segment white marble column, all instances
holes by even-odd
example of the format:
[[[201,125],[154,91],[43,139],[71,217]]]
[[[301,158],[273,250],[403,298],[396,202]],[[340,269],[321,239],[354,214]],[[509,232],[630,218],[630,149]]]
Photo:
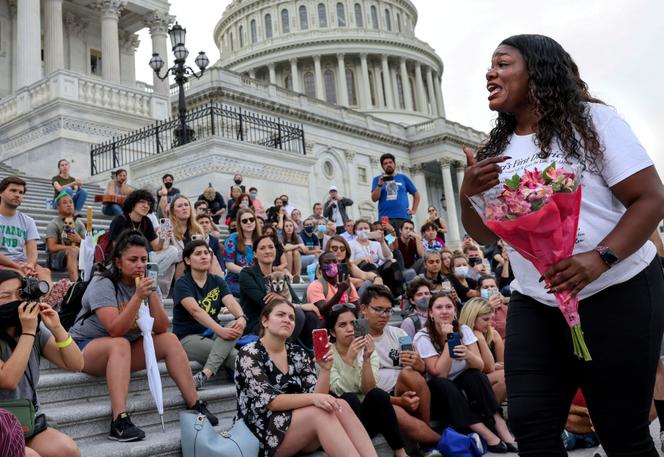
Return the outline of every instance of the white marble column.
[[[376,90],[376,103],[377,107],[384,108],[385,106],[385,102],[381,80],[381,67],[380,63],[376,62],[373,67],[373,80],[374,86]]]
[[[362,109],[370,109],[372,108],[370,84],[368,71],[367,54],[365,53],[360,54],[361,70],[361,79],[362,83],[361,90],[361,97],[363,104]]]
[[[427,84],[428,95],[430,106],[430,114],[435,117],[439,117],[435,93],[433,84],[432,73],[431,67],[426,67],[425,72]]]
[[[299,73],[298,66],[298,58],[293,58],[289,60],[291,69],[292,89],[295,92],[301,92]]]
[[[338,69],[337,71],[338,75],[338,82],[339,92],[337,97],[338,103],[342,106],[349,106],[350,102],[348,98],[348,90],[346,76],[345,61],[345,57],[343,53],[337,53]]]
[[[63,28],[62,5],[62,0],[44,0],[44,50],[45,74],[47,75],[59,69],[64,69],[64,45]]]
[[[41,25],[40,0],[19,0],[17,6],[17,48],[16,71],[17,81],[16,88],[24,87],[36,82],[42,78],[41,63]]]
[[[452,163],[449,159],[442,159],[438,161],[441,167],[446,206],[448,231],[447,234],[449,244],[456,247],[460,242],[460,238],[456,198],[454,191],[451,170],[450,168]]]
[[[402,83],[403,93],[405,104],[405,109],[408,111],[413,111],[413,106],[412,93],[411,89],[410,82],[408,75],[406,59],[402,57],[400,60],[400,74]]]
[[[418,111],[424,113],[428,113],[428,108],[426,100],[423,77],[421,69],[421,62],[415,62],[415,82],[416,86],[417,108]]]
[[[64,18],[65,28],[67,33],[69,46],[69,70],[85,75],[89,62],[85,45],[82,38],[84,36],[88,26],[88,22],[84,21],[81,17],[77,16],[72,13],[67,13]]]
[[[126,0],[98,0],[97,5],[101,12],[101,31],[102,53],[102,74],[105,80],[119,83],[121,81],[120,70],[120,54],[119,43],[118,22],[120,15],[126,4]]]
[[[434,71],[433,76],[434,79],[433,84],[436,97],[436,103],[439,115],[439,117],[445,117],[445,113],[442,94],[441,87],[441,81],[437,73]]]
[[[9,0],[8,5],[11,18],[11,41],[10,58],[11,72],[10,91],[15,92],[17,88],[17,39],[17,0]]]
[[[274,63],[269,63],[271,64],[268,64],[269,77],[269,81],[272,85],[277,83],[276,74],[276,68]]]
[[[381,57],[381,61],[384,87],[386,107],[389,109],[395,109],[395,102],[393,89],[392,89],[390,68],[388,61],[388,56],[384,54]]]
[[[416,230],[419,232],[419,228],[427,219],[427,211],[429,204],[428,194],[423,164],[417,164],[411,168],[411,174],[416,188],[420,195],[420,202],[415,217]]]
[[[318,99],[325,100],[325,94],[323,86],[322,72],[321,63],[321,55],[313,55],[314,61],[315,77],[316,89],[316,96]]]
[[[158,53],[164,62],[164,66],[161,71],[162,75],[169,66],[170,51],[168,45],[169,38],[168,33],[168,27],[174,21],[174,17],[165,12],[159,11],[153,11],[144,17],[144,24],[149,30],[151,37],[153,53]],[[170,97],[170,85],[168,79],[162,80],[158,78],[156,74],[153,74],[153,86],[155,94]]]
[[[395,65],[390,68],[390,75],[395,109],[401,110],[402,108],[400,103],[399,90],[398,82],[397,77],[397,70]],[[404,106],[405,108],[405,101]]]
[[[140,42],[138,35],[123,30],[120,37],[120,45],[121,81],[123,85],[134,86],[136,85],[135,54]]]

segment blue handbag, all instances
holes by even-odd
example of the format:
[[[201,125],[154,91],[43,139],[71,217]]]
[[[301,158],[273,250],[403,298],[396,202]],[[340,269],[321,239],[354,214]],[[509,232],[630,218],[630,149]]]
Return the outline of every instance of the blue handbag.
[[[218,433],[210,424],[205,415],[190,411],[180,411],[181,445],[183,457],[258,457],[260,445],[258,440],[249,429],[242,419],[235,420],[231,428]]]
[[[448,426],[443,432],[437,448],[445,457],[480,457],[486,454],[486,448],[480,437],[475,432],[468,435],[464,435],[455,431],[455,430]]]

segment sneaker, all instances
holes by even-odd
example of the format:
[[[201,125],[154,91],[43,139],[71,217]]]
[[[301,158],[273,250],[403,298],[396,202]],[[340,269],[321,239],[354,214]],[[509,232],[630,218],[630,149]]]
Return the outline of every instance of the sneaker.
[[[299,284],[301,283],[301,279],[300,275],[294,275],[292,281],[293,284]]]
[[[139,428],[134,425],[126,412],[122,412],[118,416],[111,424],[111,431],[107,439],[124,442],[128,442],[141,440],[145,438],[145,433]]]
[[[188,409],[201,413],[206,416],[206,417],[212,426],[216,426],[219,422],[218,418],[211,413],[207,408],[207,404],[199,399],[195,404],[195,405]]]
[[[467,436],[472,440],[472,444],[474,445],[474,455],[482,455],[486,454],[487,450],[486,451],[485,445],[482,439],[478,433],[471,433]]]
[[[200,390],[203,389],[208,380],[208,379],[204,372],[202,370],[194,375],[193,374],[193,379],[195,386],[196,390]]]
[[[443,457],[442,453],[435,448],[431,448],[423,451],[423,457]]]

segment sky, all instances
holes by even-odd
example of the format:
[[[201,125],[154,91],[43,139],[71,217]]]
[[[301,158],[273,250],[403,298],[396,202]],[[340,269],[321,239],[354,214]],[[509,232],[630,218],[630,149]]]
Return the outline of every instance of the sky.
[[[579,67],[583,79],[588,83],[591,93],[616,109],[628,122],[657,165],[660,176],[664,177],[664,55],[662,49],[664,42],[664,0],[467,0],[450,2],[439,0],[411,0],[419,11],[416,36],[434,48],[445,64],[442,84],[446,118],[488,133],[495,115],[488,108],[485,73],[494,49],[503,39],[515,34],[534,33],[547,35],[555,39],[568,51]],[[190,51],[190,66],[197,51],[204,50],[212,62],[216,62],[220,55],[212,36],[213,30],[230,0],[171,0],[171,12],[187,30],[187,46]],[[141,39],[136,65],[138,79],[152,83],[151,71],[148,66],[151,50],[150,34],[144,30],[139,33]]]

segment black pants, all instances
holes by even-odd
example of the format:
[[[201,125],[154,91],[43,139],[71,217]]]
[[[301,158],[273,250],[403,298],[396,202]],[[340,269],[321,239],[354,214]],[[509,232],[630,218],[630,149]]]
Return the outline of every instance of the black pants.
[[[466,430],[470,425],[482,422],[488,426],[492,427],[494,423],[494,415],[499,407],[488,378],[477,369],[467,369],[452,381],[446,378],[433,378],[427,382],[431,393],[431,403],[436,406],[432,409],[432,415],[446,426],[451,426],[458,430]]]
[[[368,392],[365,396],[363,401],[360,401],[356,393],[345,393],[339,396],[347,402],[361,421],[370,437],[373,437],[379,433],[383,435],[391,449],[395,450],[404,448],[404,444],[398,424],[396,414],[390,400],[389,394],[381,389],[376,387]]]
[[[559,310],[545,305],[519,293],[512,293],[507,318],[505,367],[509,407],[509,420],[519,446],[521,456],[567,456],[560,437],[565,425],[572,398],[579,387],[583,390],[594,426],[608,457],[658,456],[649,431],[648,416],[653,396],[656,367],[659,357],[664,321],[664,280],[658,260],[628,281],[608,288],[580,302],[579,309],[583,331],[592,361],[585,362],[574,357],[570,330]]]
[[[360,269],[364,271],[373,272],[377,273],[382,279],[385,286],[389,288],[394,296],[397,297],[404,293],[404,287],[403,274],[396,261],[391,260],[385,262],[379,267],[377,267],[373,264],[365,263],[360,266]]]

